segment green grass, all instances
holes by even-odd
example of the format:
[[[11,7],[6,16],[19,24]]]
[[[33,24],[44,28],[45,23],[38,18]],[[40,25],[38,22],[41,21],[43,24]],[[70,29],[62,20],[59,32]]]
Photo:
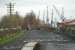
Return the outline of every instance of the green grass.
[[[13,33],[9,35],[5,35],[1,37],[0,38],[0,45],[6,44],[10,42],[14,41],[18,38],[23,36],[25,34],[23,33],[19,31],[20,32]]]

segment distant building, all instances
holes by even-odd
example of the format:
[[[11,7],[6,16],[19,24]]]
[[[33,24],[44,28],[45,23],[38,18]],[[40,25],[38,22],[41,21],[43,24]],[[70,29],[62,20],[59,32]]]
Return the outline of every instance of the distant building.
[[[73,28],[71,29],[75,28],[75,19],[64,19],[64,21],[60,22],[57,23],[58,28],[62,28],[60,29],[67,28]]]

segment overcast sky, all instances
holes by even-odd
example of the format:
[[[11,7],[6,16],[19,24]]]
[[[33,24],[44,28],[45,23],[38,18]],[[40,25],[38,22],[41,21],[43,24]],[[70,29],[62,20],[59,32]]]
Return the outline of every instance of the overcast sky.
[[[49,7],[49,11],[51,14],[51,9],[52,5],[56,5],[57,9],[59,9],[59,12],[61,8],[64,8],[64,16],[67,17],[71,17],[71,15],[74,19],[75,15],[75,0],[12,0],[15,4],[15,10],[19,12],[20,15],[24,16],[26,13],[31,11],[32,9],[37,15],[39,10],[40,10],[41,14],[42,17],[43,11],[44,9],[46,13],[46,7],[48,6]],[[7,10],[6,5],[10,2],[12,1],[10,0],[0,0],[0,14],[1,16],[7,14]],[[54,9],[54,12],[56,15],[55,11]]]

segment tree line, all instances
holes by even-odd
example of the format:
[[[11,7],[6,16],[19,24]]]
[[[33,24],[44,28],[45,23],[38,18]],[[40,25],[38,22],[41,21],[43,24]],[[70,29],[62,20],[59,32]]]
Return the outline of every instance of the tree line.
[[[40,20],[35,18],[37,17],[36,16],[34,12],[29,12],[31,13],[27,13],[25,16],[25,17],[20,16],[17,12],[16,14],[10,16],[10,15],[3,16],[0,22],[0,29],[3,28],[19,28],[23,29],[27,28],[28,24],[30,24],[30,26],[35,25],[39,25],[40,24]]]

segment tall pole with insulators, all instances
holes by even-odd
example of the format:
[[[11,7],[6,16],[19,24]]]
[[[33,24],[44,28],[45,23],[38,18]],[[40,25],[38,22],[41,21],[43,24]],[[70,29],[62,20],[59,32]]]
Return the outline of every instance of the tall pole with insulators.
[[[48,5],[47,7],[47,24],[49,24],[49,19],[48,16],[49,18],[48,14],[49,16],[48,11]]]
[[[52,8],[51,19],[51,28],[53,24],[53,10]]]
[[[13,14],[14,8],[14,4],[10,2],[7,6],[9,15],[11,16]]]

